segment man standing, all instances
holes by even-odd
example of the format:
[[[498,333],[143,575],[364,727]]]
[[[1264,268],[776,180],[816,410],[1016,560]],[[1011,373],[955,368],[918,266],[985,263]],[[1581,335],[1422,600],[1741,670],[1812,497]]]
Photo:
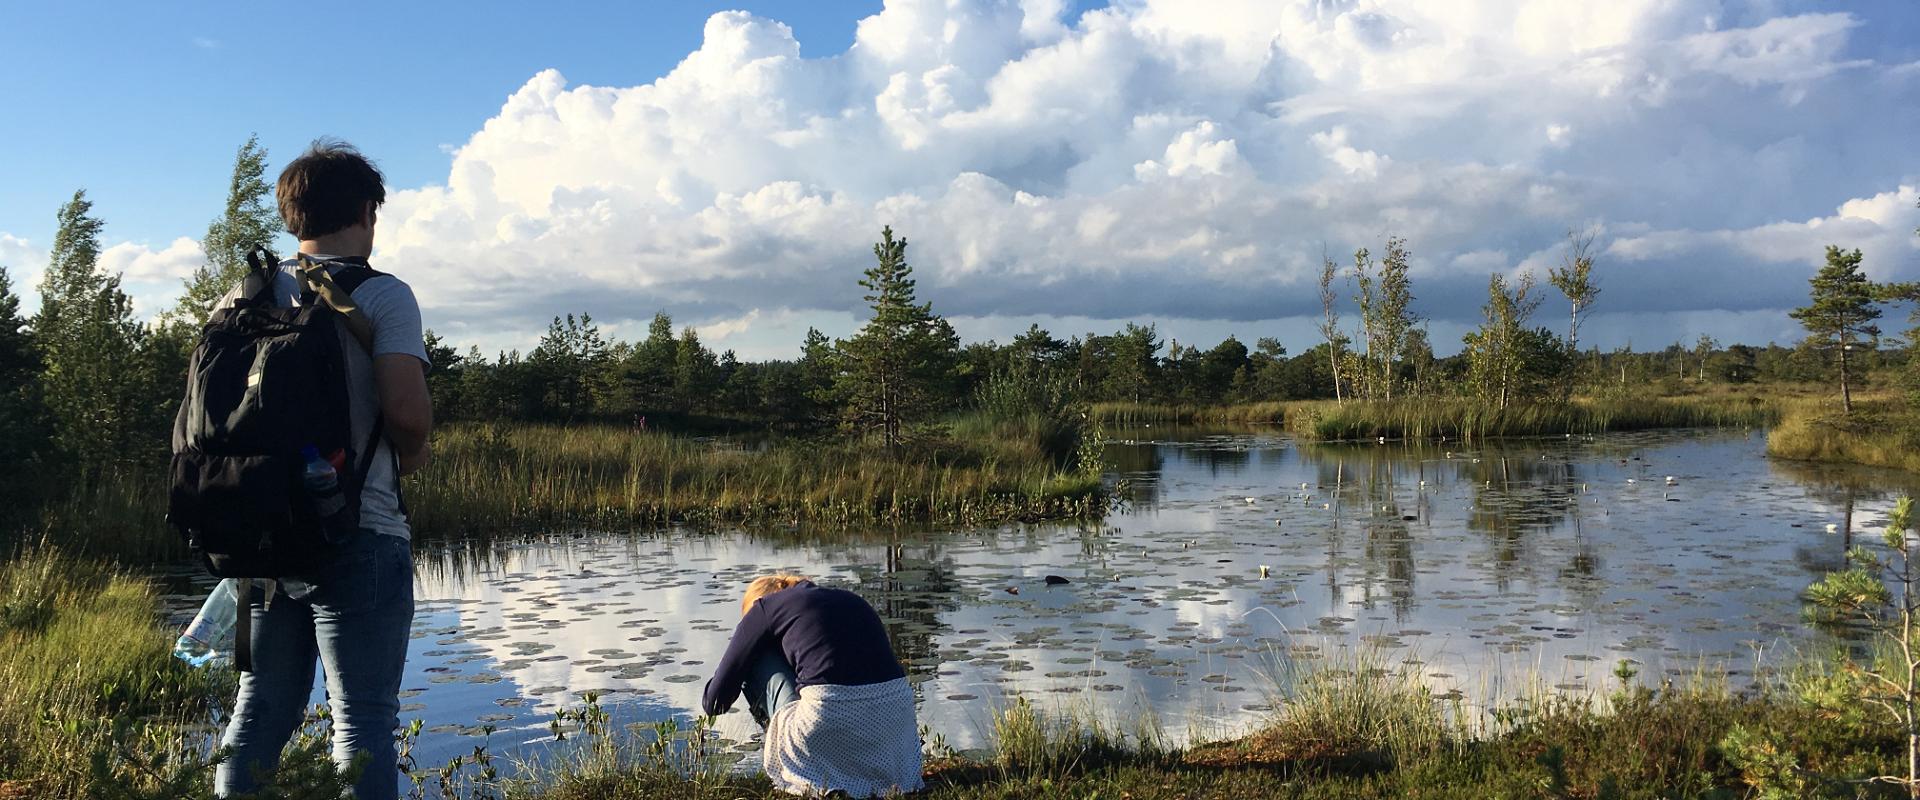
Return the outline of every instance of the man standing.
[[[349,385],[354,441],[364,441],[381,429],[361,493],[360,528],[333,560],[281,582],[277,591],[251,593],[253,671],[242,673],[234,712],[222,738],[231,755],[217,771],[217,793],[223,797],[252,791],[279,763],[281,752],[303,719],[318,660],[332,710],[333,758],[339,766],[361,769],[354,791],[359,800],[385,800],[398,796],[395,742],[400,686],[414,607],[410,531],[399,493],[399,477],[422,467],[428,459],[431,412],[425,376],[428,363],[419,308],[410,286],[393,276],[377,272],[351,290],[351,300],[370,324],[371,336],[346,351],[345,378]],[[274,297],[282,306],[297,303],[301,293],[297,262],[317,263],[329,272],[369,266],[377,211],[385,199],[382,175],[366,158],[346,143],[321,139],[283,170],[276,185],[277,206],[289,232],[298,239],[301,258],[283,264],[275,277]]]

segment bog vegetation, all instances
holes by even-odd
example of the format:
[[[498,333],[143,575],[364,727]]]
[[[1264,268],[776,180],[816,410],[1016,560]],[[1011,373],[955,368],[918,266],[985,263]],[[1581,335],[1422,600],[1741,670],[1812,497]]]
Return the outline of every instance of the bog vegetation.
[[[1601,302],[1604,273],[1589,235],[1574,234],[1544,283],[1571,308],[1564,333],[1534,319],[1548,291],[1532,273],[1491,275],[1479,325],[1443,357],[1416,309],[1412,243],[1397,237],[1321,262],[1319,339],[1307,343],[1231,337],[1210,346],[1166,340],[1152,323],[1062,336],[1034,325],[1008,342],[963,342],[914,284],[907,240],[884,227],[865,271],[847,270],[869,310],[863,327],[842,340],[809,329],[795,358],[743,362],[660,310],[638,341],[609,338],[588,314],[558,315],[533,349],[488,354],[428,335],[438,460],[408,487],[421,533],[461,533],[531,524],[641,525],[736,520],[777,526],[981,522],[1099,514],[1105,507],[1099,460],[1100,425],[1185,421],[1266,422],[1311,439],[1442,439],[1681,426],[1768,426],[1774,455],[1920,468],[1920,359],[1878,327],[1885,310],[1920,298],[1920,286],[1868,281],[1860,251],[1831,247],[1796,318],[1808,332],[1796,346],[1723,344],[1706,337],[1653,350],[1583,348],[1579,330]],[[250,139],[237,153],[227,202],[202,239],[207,263],[187,281],[177,305],[145,323],[99,259],[104,222],[83,190],[66,202],[31,317],[3,264],[0,271],[0,533],[11,556],[0,572],[0,796],[205,797],[210,716],[233,689],[219,673],[188,670],[168,656],[153,584],[136,570],[179,553],[159,523],[169,427],[198,322],[244,270],[244,250],[279,230],[263,179],[267,153]],[[938,762],[931,797],[1158,796],[1487,796],[1855,796],[1911,789],[1916,735],[1912,612],[1903,509],[1898,536],[1809,594],[1823,610],[1878,632],[1890,653],[1809,664],[1747,696],[1714,685],[1643,687],[1624,666],[1619,690],[1601,699],[1537,699],[1479,714],[1442,701],[1378,663],[1337,666],[1278,683],[1275,718],[1242,738],[1184,749],[1016,704],[997,718],[997,751]],[[591,729],[591,706],[577,718],[600,745],[532,786],[491,782],[486,754],[443,771],[475,796],[615,797],[760,796],[765,784],[710,770],[679,743],[702,732],[658,731],[649,748]],[[298,745],[276,796],[338,796],[317,728]],[[1899,596],[1869,592],[1884,572],[1898,568]]]
[[[990,715],[988,748],[962,754],[929,739],[929,798],[1215,797],[1219,798],[1540,797],[1907,797],[1911,787],[1913,673],[1901,641],[1912,641],[1913,597],[1844,572],[1809,590],[1817,619],[1870,625],[1887,648],[1776,664],[1754,689],[1736,692],[1712,673],[1661,681],[1641,680],[1630,661],[1617,664],[1614,685],[1574,697],[1537,687],[1489,707],[1435,694],[1422,682],[1419,663],[1397,663],[1365,648],[1271,653],[1270,714],[1245,730],[1175,746],[1150,719],[1123,721],[1015,698]],[[0,568],[0,750],[0,797],[210,798],[216,731],[205,723],[232,695],[230,674],[187,667],[167,653],[169,636],[145,613],[159,601],[153,584],[141,577],[37,549]],[[533,754],[495,755],[483,745],[445,764],[419,763],[410,755],[419,724],[397,733],[413,798],[517,798],[775,798],[764,778],[732,771],[728,750],[699,717],[645,726],[614,726],[593,696],[554,720],[565,739]],[[298,736],[264,798],[337,798],[348,781],[328,761],[323,717],[315,716]],[[1856,558],[1860,570],[1906,573],[1904,528]]]
[[[1475,437],[1669,426],[1770,424],[1784,414],[1773,445],[1776,455],[1910,466],[1920,399],[1919,365],[1876,325],[1885,307],[1920,295],[1912,284],[1874,284],[1864,276],[1861,252],[1833,247],[1811,285],[1809,305],[1793,312],[1809,333],[1797,346],[1720,344],[1708,337],[1654,351],[1581,349],[1579,331],[1603,297],[1592,235],[1574,234],[1545,281],[1571,309],[1563,335],[1535,321],[1544,289],[1533,273],[1491,275],[1480,323],[1450,356],[1439,356],[1415,307],[1411,242],[1390,235],[1379,249],[1358,248],[1346,264],[1322,257],[1320,340],[1289,347],[1271,336],[1203,346],[1164,340],[1153,324],[1061,337],[1036,325],[1007,342],[964,342],[916,289],[906,239],[885,228],[858,285],[870,313],[860,330],[838,341],[810,328],[793,360],[742,361],[660,310],[638,342],[609,338],[588,314],[558,315],[533,349],[488,355],[428,333],[432,392],[445,462],[415,481],[416,506],[428,532],[570,519],[641,524],[665,520],[964,521],[1087,513],[1099,508],[1091,425],[1174,418],[1279,422],[1295,435],[1324,439]],[[104,540],[103,549],[136,559],[169,552],[163,545],[137,546],[145,537],[163,537],[154,521],[171,419],[198,321],[244,271],[244,250],[279,229],[263,177],[268,154],[251,139],[237,152],[227,202],[202,239],[207,263],[187,281],[177,305],[144,323],[98,257],[104,222],[82,190],[63,206],[36,314],[27,318],[3,264],[0,274],[0,481],[25,499],[0,511],[0,530],[33,536],[65,526]],[[746,454],[683,441],[691,433],[770,431],[761,452]],[[102,499],[131,499],[140,513],[109,512],[116,524],[76,526],[58,518],[67,509],[100,509]],[[1778,402],[1785,386],[1837,385],[1839,408],[1812,401]],[[495,472],[513,479],[514,494],[482,488]]]

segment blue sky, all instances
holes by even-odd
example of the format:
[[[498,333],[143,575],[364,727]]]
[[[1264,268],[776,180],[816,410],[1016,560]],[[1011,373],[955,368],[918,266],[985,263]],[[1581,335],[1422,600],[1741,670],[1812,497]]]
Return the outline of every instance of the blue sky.
[[[1902,0],[1627,0],[1599,5],[1532,0],[1125,0],[1111,6],[1047,0],[893,0],[889,2],[347,4],[316,21],[309,3],[15,4],[1,5],[0,262],[31,286],[50,239],[54,209],[82,186],[107,222],[108,267],[124,271],[143,313],[165,307],[198,257],[193,241],[217,211],[235,147],[256,130],[278,166],[320,133],[350,139],[382,164],[395,197],[382,219],[379,259],[419,289],[429,324],[461,343],[525,348],[552,314],[588,310],[620,335],[635,335],[658,309],[750,357],[790,355],[807,325],[843,335],[858,321],[857,273],[881,224],[910,236],[923,292],[971,338],[1006,337],[1035,321],[1068,335],[1149,319],[1186,343],[1277,335],[1297,351],[1310,345],[1318,258],[1404,235],[1414,248],[1416,304],[1444,352],[1475,319],[1488,272],[1538,272],[1557,261],[1568,228],[1593,232],[1604,256],[1592,342],[1657,346],[1707,333],[1726,341],[1792,340],[1791,307],[1827,242],[1863,247],[1875,277],[1920,279],[1920,147],[1920,8]]]
[[[394,187],[445,181],[450,147],[458,146],[500,108],[501,100],[542,69],[559,68],[578,83],[627,86],[661,76],[699,44],[702,24],[713,11],[740,7],[790,24],[808,56],[845,51],[858,19],[880,10],[880,3],[837,0],[730,3],[659,2],[523,3],[420,2],[327,4],[327,16],[313,15],[316,4],[218,2],[8,3],[0,7],[0,48],[10,66],[0,73],[0,92],[12,121],[0,127],[0,171],[8,189],[0,195],[0,230],[49,237],[54,211],[77,188],[86,187],[117,238],[158,241],[198,232],[218,210],[235,148],[255,131],[279,163],[322,132],[346,138],[377,157]]]

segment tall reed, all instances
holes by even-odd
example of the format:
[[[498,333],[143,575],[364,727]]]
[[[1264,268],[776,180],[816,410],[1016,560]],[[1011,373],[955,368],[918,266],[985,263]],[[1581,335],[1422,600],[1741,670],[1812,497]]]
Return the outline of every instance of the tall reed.
[[[912,443],[902,452],[840,440],[777,442],[757,452],[727,440],[701,440],[607,426],[454,426],[436,434],[434,461],[405,487],[417,532],[447,534],[535,524],[653,525],[671,522],[745,522],[778,524],[971,523],[1096,515],[1104,508],[1099,477],[1058,465],[1032,431],[1015,428],[982,429],[963,439],[939,437]]]
[[[95,560],[70,556],[46,546],[20,552],[0,567],[0,742],[0,783],[26,787],[34,797],[82,796],[112,788],[134,797],[132,790],[163,778],[152,769],[157,762],[203,763],[208,737],[183,737],[179,731],[206,726],[214,697],[231,693],[230,673],[192,669],[170,655],[171,636],[155,617],[160,598],[151,582]]]
[[[1147,423],[1217,424],[1257,424],[1282,422],[1290,409],[1298,403],[1312,401],[1264,401],[1263,402],[1217,405],[1177,404],[1148,404],[1121,402],[1106,402],[1093,404],[1089,410],[1092,418],[1104,424],[1119,427],[1135,426]]]
[[[1788,403],[1782,420],[1768,432],[1767,451],[1770,456],[1796,460],[1846,463],[1920,471],[1920,414],[1893,397],[1870,397],[1857,400],[1853,414],[1845,414],[1831,401],[1799,400]]]
[[[1301,437],[1321,440],[1406,439],[1448,439],[1472,440],[1498,436],[1576,434],[1668,428],[1765,426],[1778,418],[1777,404],[1759,397],[1691,397],[1634,399],[1577,399],[1569,403],[1525,403],[1503,409],[1478,401],[1458,399],[1423,399],[1336,403],[1328,400],[1293,404],[1286,418],[1287,430]]]

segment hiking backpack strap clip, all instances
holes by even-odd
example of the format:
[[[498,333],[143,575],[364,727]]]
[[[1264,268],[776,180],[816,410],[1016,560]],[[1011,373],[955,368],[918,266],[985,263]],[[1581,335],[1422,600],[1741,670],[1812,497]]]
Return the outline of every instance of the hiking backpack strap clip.
[[[351,289],[340,285],[328,269],[329,262],[316,260],[304,252],[297,255],[296,270],[303,288],[303,297],[318,299],[342,315],[351,334],[370,354],[372,350],[372,326],[367,316],[352,298]]]

